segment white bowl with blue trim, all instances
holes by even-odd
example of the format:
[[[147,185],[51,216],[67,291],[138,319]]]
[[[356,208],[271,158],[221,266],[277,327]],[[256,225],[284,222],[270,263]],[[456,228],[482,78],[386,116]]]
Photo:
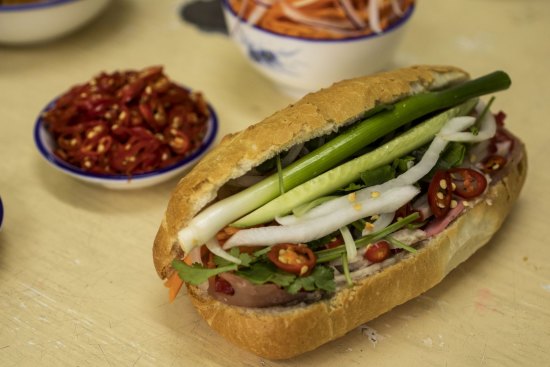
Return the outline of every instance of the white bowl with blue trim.
[[[255,68],[272,81],[285,93],[293,97],[300,97],[308,92],[329,86],[334,82],[349,78],[370,74],[392,67],[391,62],[408,23],[416,6],[411,6],[403,16],[381,33],[340,39],[314,39],[278,34],[248,23],[239,18],[236,13],[229,5],[229,0],[222,0],[223,10],[229,34],[241,51]]]
[[[34,131],[34,138],[35,144],[42,157],[54,168],[72,177],[85,182],[102,186],[111,189],[137,189],[152,186],[168,180],[175,177],[181,176],[199,161],[210,149],[214,145],[218,131],[218,119],[215,111],[209,103],[208,107],[210,116],[207,122],[207,129],[200,146],[192,153],[176,163],[171,165],[151,172],[134,174],[130,177],[126,175],[120,174],[106,175],[91,173],[66,162],[54,154],[55,144],[53,137],[44,125],[44,122],[41,117],[43,112],[51,108],[55,102],[55,99],[41,112],[35,124]]]
[[[68,34],[85,25],[97,16],[104,10],[111,0],[43,0],[34,2],[11,5],[0,5],[0,43],[13,45],[38,43],[48,41]]]

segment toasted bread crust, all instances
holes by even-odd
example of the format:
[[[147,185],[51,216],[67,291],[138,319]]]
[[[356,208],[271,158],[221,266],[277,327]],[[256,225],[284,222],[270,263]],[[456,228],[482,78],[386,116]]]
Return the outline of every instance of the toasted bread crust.
[[[364,323],[421,294],[439,283],[449,272],[488,242],[495,232],[500,228],[522,188],[527,173],[527,160],[524,147],[520,144],[521,160],[509,168],[506,176],[490,188],[481,201],[461,215],[444,231],[431,239],[415,254],[410,254],[401,261],[359,281],[351,287],[339,290],[332,298],[307,305],[302,304],[290,307],[246,308],[228,305],[215,300],[195,286],[188,286],[188,293],[196,309],[213,329],[238,346],[268,359],[285,359],[307,352],[341,336]]]
[[[171,262],[182,254],[177,241],[177,234],[201,209],[214,200],[220,187],[233,178],[238,177],[270,158],[294,145],[329,133],[358,120],[369,110],[380,104],[393,103],[408,96],[426,91],[439,89],[468,79],[468,74],[460,69],[449,66],[417,66],[339,82],[328,88],[309,94],[296,103],[281,110],[241,132],[224,137],[220,144],[201,160],[199,164],[180,181],[173,192],[163,219],[154,241],[153,256],[155,267],[160,277],[165,279],[171,272]]]

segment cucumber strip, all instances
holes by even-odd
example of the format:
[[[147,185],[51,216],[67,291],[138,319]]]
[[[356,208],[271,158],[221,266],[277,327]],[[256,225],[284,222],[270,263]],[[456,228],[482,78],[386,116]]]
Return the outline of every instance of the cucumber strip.
[[[383,166],[431,141],[447,121],[454,117],[464,115],[473,109],[477,101],[473,99],[437,115],[418,125],[380,147],[374,150],[324,173],[290,190],[232,224],[238,227],[248,227],[267,222],[277,217],[289,213],[296,207],[314,200],[322,196],[329,194],[342,187],[360,178],[361,172]]]

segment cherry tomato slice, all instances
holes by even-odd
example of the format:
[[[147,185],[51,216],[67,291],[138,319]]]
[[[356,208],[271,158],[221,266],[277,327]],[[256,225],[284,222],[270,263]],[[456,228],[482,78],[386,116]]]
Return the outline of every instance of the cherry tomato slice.
[[[487,185],[487,181],[484,175],[478,171],[468,168],[455,168],[448,171],[454,184],[454,193],[463,198],[472,198],[481,195],[485,190]]]
[[[316,257],[312,250],[305,245],[290,244],[286,243],[287,244],[280,244],[273,246],[267,256],[270,261],[282,270],[300,276],[304,276],[309,275],[316,263]]]
[[[433,213],[436,218],[440,218],[445,216],[449,212],[452,198],[452,182],[450,174],[447,171],[439,170],[434,175],[428,189],[428,202]]]
[[[500,170],[506,165],[507,161],[508,160],[504,157],[499,155],[492,155],[488,157],[482,162],[482,168],[485,173],[493,173]]]
[[[389,257],[391,252],[390,247],[388,241],[382,240],[368,246],[366,251],[364,255],[364,258],[371,262],[376,263],[383,261]]]

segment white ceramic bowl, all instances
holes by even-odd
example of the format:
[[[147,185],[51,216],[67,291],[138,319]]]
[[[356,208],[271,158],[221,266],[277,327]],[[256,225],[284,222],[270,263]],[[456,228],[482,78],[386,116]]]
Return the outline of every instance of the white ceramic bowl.
[[[62,172],[79,180],[90,183],[99,185],[111,189],[134,189],[148,187],[160,183],[177,176],[181,176],[202,158],[213,145],[218,131],[218,120],[215,112],[211,105],[208,105],[210,116],[205,136],[201,145],[196,151],[182,160],[170,166],[147,173],[135,174],[130,178],[125,175],[103,175],[86,172],[80,168],[66,162],[61,159],[54,154],[54,148],[55,144],[51,135],[45,127],[41,116],[37,119],[34,129],[34,139],[37,149],[50,165]],[[52,101],[40,114],[51,108],[55,101]]]
[[[241,20],[230,6],[228,0],[222,0],[224,14],[228,31],[243,53],[254,67],[270,79],[285,93],[293,97],[300,97],[307,93],[330,85],[334,82],[348,78],[369,74],[385,69],[391,61],[405,29],[406,24],[414,11],[414,5],[410,7],[400,20],[392,25],[382,33],[343,39],[311,39],[277,34]]]
[[[4,5],[0,6],[0,43],[16,45],[17,44],[28,44],[48,41],[65,35],[75,30],[84,25],[94,18],[106,7],[110,0],[42,0],[44,1],[15,5]]]

